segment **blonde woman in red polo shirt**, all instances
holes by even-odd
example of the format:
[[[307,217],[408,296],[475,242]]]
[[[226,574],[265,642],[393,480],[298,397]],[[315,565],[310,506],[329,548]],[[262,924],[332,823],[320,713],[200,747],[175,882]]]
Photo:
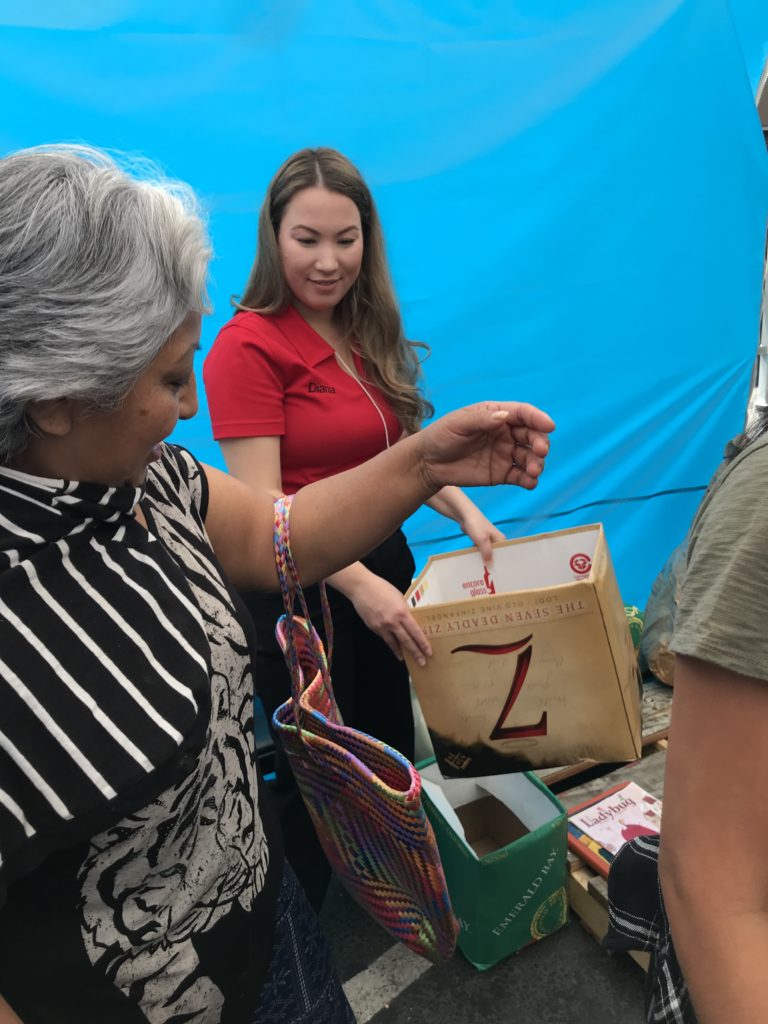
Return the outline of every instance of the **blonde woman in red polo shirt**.
[[[361,464],[414,431],[434,412],[419,388],[418,344],[406,340],[388,269],[381,226],[371,194],[357,169],[337,150],[305,149],[288,158],[271,181],[260,213],[256,259],[236,314],[222,329],[205,363],[204,378],[214,431],[230,473],[255,489],[292,494],[303,486]],[[414,562],[401,529],[368,556],[328,579],[334,627],[333,681],[345,722],[380,738],[413,759],[414,741],[408,673],[401,656],[406,648],[422,661],[432,652],[401,597],[413,578]],[[283,756],[278,752],[276,789],[283,794],[283,818],[289,857],[316,906],[322,901],[328,874]],[[267,716],[289,695],[290,680],[273,633],[282,605],[274,595],[245,594],[257,630],[260,661],[254,674]],[[492,543],[504,537],[460,489],[446,486],[428,504],[456,522],[489,561]],[[308,595],[314,620],[321,623],[317,588]]]

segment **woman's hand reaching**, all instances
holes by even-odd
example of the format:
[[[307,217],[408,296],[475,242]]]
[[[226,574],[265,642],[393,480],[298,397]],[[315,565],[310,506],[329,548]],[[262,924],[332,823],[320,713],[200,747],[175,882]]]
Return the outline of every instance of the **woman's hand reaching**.
[[[428,640],[412,615],[400,591],[386,580],[378,576],[360,564],[356,563],[332,577],[328,581],[351,601],[358,615],[369,629],[383,639],[398,659],[402,661],[404,651],[409,652],[418,664],[424,665],[428,656],[432,653]]]
[[[447,414],[414,436],[420,444],[420,470],[427,485],[434,491],[451,483],[466,486],[510,484],[529,489],[535,488],[549,450],[549,434],[556,426],[546,413],[527,403],[509,402],[481,402]]]
[[[506,539],[505,535],[474,506],[458,521],[464,533],[480,551],[484,564],[489,565],[492,561],[493,553],[492,548],[493,544]]]

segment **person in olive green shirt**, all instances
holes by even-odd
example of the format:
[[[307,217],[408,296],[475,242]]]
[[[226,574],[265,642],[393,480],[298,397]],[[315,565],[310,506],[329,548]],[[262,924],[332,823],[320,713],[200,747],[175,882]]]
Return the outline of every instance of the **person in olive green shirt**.
[[[676,654],[674,704],[666,765],[659,870],[664,901],[675,948],[700,1024],[755,1024],[768,1019],[768,793],[768,579],[768,436],[763,435],[722,466],[702,503],[689,535],[688,557],[671,646]]]

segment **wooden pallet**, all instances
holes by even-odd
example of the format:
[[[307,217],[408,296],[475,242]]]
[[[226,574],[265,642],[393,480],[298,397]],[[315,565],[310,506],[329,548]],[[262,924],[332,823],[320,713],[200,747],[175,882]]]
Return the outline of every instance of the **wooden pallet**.
[[[618,767],[608,774],[600,776],[572,789],[559,794],[558,799],[567,808],[577,805],[619,782],[633,781],[654,795],[661,797],[663,788],[663,777],[666,754],[667,739],[662,739],[648,745],[642,758],[628,765]],[[568,855],[568,873],[566,885],[569,903],[573,913],[577,915],[585,929],[601,942],[608,928],[608,904],[607,881],[582,860],[569,850]],[[630,956],[647,972],[649,957],[648,953],[630,952]]]
[[[566,881],[566,890],[571,911],[579,918],[581,925],[601,944],[608,928],[608,906],[607,881],[595,872],[575,855],[569,852],[568,857],[568,873]],[[648,971],[649,953],[630,951],[629,955],[643,970]]]

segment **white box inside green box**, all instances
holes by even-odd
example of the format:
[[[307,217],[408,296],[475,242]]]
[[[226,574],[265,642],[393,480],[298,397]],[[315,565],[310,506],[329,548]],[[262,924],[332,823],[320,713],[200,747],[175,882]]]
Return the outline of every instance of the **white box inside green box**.
[[[566,810],[533,773],[518,773],[459,780],[443,778],[434,760],[419,764],[423,785],[424,805],[436,836],[453,908],[461,927],[458,944],[463,954],[477,968],[484,971],[521,948],[559,929],[567,921],[566,882]]]

